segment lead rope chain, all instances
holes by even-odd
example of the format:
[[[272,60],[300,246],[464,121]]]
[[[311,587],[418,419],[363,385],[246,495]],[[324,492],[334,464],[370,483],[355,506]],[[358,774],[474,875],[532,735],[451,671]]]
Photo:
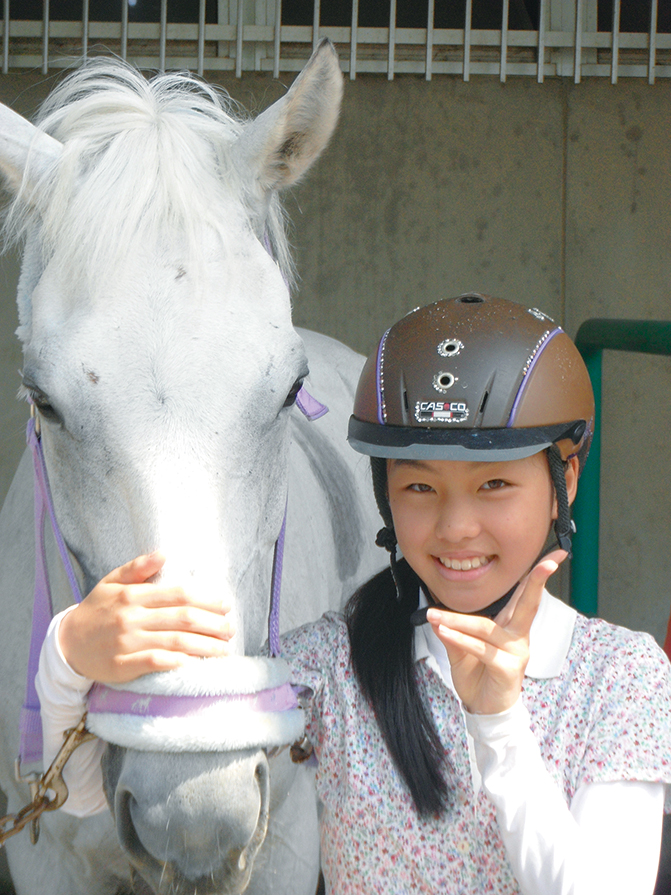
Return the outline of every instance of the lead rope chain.
[[[48,770],[40,778],[36,773],[20,779],[29,782],[31,791],[32,801],[16,814],[8,814],[0,819],[0,849],[4,846],[5,841],[19,832],[30,824],[30,838],[33,845],[37,843],[39,836],[39,819],[43,812],[55,810],[62,806],[68,797],[68,790],[62,776],[65,765],[75,750],[84,743],[95,738],[86,728],[86,712],[80,720],[77,726],[66,731],[63,745]],[[49,797],[49,789],[54,793],[53,797]]]

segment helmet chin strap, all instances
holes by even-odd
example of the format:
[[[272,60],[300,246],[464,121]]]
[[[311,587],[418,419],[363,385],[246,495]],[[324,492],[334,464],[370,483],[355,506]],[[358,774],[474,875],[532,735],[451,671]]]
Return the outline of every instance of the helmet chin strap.
[[[465,612],[458,610],[454,610],[442,604],[436,602],[424,582],[420,581],[421,589],[430,605],[417,610],[410,615],[410,621],[413,626],[419,626],[428,622],[427,613],[430,608],[437,608],[469,616],[473,616],[484,617],[490,619],[494,619],[503,608],[508,604],[519,584],[518,582],[505,594],[494,602],[483,608],[472,612]]]
[[[557,518],[554,525],[554,529],[557,541],[556,546],[565,551],[571,556],[571,538],[575,530],[575,526],[571,518],[570,509],[566,485],[565,464],[562,459],[560,451],[556,444],[552,444],[546,451],[549,467],[557,502]],[[541,555],[547,555],[548,549]],[[555,549],[554,545],[551,549]]]

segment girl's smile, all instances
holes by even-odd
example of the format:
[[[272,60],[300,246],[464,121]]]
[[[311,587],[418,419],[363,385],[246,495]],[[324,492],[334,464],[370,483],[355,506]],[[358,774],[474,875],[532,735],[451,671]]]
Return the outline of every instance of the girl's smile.
[[[485,608],[505,594],[526,575],[541,552],[556,514],[554,495],[545,455],[539,454],[521,460],[490,462],[391,460],[388,464],[389,499],[399,546],[405,558],[423,581],[436,601],[455,611],[470,612]],[[577,463],[569,461],[567,480],[569,498],[573,499],[577,482]]]
[[[441,556],[434,557],[440,565],[439,572],[447,581],[469,581],[476,580],[486,574],[490,569],[491,564],[495,561],[495,556],[472,555],[461,558],[454,556]]]
[[[491,561],[492,557],[482,556],[473,556],[475,557],[463,559],[444,557],[439,558],[444,567],[459,571],[465,571],[474,570],[485,566]]]

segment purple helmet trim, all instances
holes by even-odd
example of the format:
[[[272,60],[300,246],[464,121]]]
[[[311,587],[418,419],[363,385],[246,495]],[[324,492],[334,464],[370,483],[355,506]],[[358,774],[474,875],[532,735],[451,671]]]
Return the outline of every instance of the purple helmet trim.
[[[384,408],[383,385],[382,366],[384,349],[390,330],[388,329],[381,338],[378,349],[376,364],[376,377],[377,399],[377,404],[378,422],[383,426],[386,422]]]
[[[526,370],[514,401],[506,427],[510,428],[514,426],[515,418],[525,390],[528,383],[530,374],[546,347],[555,336],[563,332],[562,327],[556,327],[554,330],[548,331],[544,334],[541,340],[534,350]]]

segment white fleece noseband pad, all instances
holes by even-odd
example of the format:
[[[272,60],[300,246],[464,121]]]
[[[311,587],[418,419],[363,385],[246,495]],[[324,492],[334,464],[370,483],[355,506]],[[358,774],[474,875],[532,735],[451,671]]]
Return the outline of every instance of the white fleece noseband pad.
[[[253,748],[270,748],[291,744],[302,738],[304,731],[304,715],[291,684],[289,667],[281,658],[235,657],[194,659],[180,669],[144,676],[132,682],[119,686],[95,684],[89,693],[87,727],[101,739],[114,744],[143,751],[228,751]]]

